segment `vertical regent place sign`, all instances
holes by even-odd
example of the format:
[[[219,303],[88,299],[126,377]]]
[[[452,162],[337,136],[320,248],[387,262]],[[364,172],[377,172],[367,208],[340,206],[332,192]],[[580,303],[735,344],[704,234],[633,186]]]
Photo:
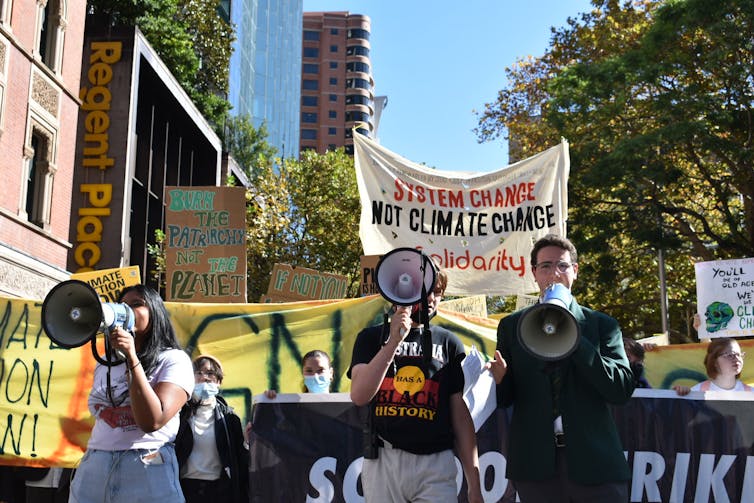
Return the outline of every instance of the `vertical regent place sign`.
[[[108,173],[117,167],[123,171],[123,166],[118,164],[112,151],[111,130],[111,109],[114,95],[110,87],[116,72],[115,67],[121,62],[123,55],[123,43],[119,41],[91,41],[87,44],[88,64],[80,94],[82,102],[80,109],[83,123],[83,148],[78,158],[80,174],[78,188],[85,200],[77,210],[75,218],[75,239],[73,257],[77,273],[95,270],[102,259],[104,238],[107,218],[111,216],[113,199],[113,178],[119,178]]]

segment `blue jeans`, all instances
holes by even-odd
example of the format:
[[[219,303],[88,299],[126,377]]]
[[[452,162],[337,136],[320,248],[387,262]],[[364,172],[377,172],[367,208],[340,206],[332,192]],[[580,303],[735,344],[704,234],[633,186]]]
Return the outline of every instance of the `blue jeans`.
[[[149,503],[157,501],[167,503],[185,503],[179,482],[178,467],[173,444],[165,444],[157,450],[140,449],[119,451],[87,450],[83,457],[71,483],[69,503]]]

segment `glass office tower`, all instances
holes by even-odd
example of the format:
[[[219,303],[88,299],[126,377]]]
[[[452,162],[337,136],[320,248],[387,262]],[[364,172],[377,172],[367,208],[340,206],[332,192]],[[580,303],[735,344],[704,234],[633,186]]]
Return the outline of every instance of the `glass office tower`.
[[[233,108],[230,112],[234,115],[249,115],[256,127],[266,124],[268,135],[268,142],[278,150],[278,154],[287,157],[298,157],[299,145],[302,28],[303,18],[303,0],[232,0],[230,8],[231,21],[236,26],[236,34],[230,66],[229,101]]]

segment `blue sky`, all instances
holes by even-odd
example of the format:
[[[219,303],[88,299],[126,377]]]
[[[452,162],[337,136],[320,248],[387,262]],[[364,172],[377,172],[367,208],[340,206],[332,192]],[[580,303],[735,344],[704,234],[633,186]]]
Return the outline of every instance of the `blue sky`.
[[[591,10],[590,0],[470,0],[463,2],[455,0],[304,0],[304,11],[346,11],[371,17],[371,56],[376,95],[388,95],[388,105],[383,114],[378,135],[383,146],[410,160],[444,170],[474,172],[489,172],[508,165],[507,145],[503,139],[479,145],[472,130],[478,123],[474,110],[483,111],[485,103],[492,102],[505,84],[505,70],[519,58],[542,55],[549,44],[552,26],[565,27],[567,18]]]

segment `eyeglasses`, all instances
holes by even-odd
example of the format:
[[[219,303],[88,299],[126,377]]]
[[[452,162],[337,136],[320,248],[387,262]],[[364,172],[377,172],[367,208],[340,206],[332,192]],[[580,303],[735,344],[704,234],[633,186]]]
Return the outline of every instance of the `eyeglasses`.
[[[194,372],[194,373],[196,377],[203,377],[208,378],[214,380],[218,380],[219,378],[218,374],[214,371],[204,371],[198,370]]]
[[[564,273],[568,271],[574,264],[569,262],[561,261],[556,262],[548,261],[535,264],[535,268],[540,270],[546,273],[552,272],[555,266],[559,272]]]
[[[743,360],[746,354],[745,352],[725,352],[727,353],[723,353],[719,356],[732,360],[737,359]]]

